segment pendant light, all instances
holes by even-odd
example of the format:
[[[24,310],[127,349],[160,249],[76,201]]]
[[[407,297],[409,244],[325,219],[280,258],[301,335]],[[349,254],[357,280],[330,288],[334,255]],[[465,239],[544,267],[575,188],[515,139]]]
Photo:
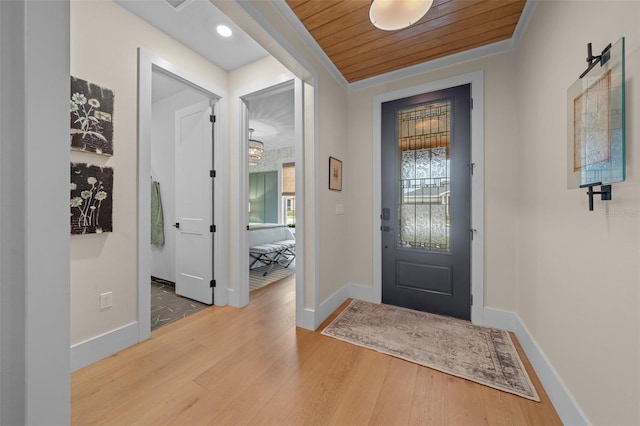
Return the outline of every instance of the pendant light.
[[[255,166],[258,165],[264,151],[264,144],[260,141],[253,139],[252,136],[254,129],[249,129],[250,135],[248,143],[248,147],[249,165]]]
[[[370,20],[373,25],[379,29],[387,31],[401,30],[414,24],[426,14],[433,4],[433,0],[372,0],[370,7],[369,14]]]

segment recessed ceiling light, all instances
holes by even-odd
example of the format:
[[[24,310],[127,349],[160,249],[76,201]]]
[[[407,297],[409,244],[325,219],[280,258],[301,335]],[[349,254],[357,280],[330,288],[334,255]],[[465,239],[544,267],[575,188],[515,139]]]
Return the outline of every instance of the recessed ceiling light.
[[[221,36],[227,38],[231,37],[232,35],[232,31],[228,26],[220,24],[216,28],[217,33]]]

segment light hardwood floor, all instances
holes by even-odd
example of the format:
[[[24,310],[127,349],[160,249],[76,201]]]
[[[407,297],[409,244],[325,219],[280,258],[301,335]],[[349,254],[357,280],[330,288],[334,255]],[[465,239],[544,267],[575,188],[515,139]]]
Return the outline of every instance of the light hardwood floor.
[[[251,293],[251,303],[243,309],[212,307],[153,332],[151,339],[72,374],[72,423],[76,425],[95,424],[122,425],[134,424],[149,425],[362,425],[366,424],[389,425],[477,425],[560,425],[560,420],[518,343],[517,347],[541,398],[538,403],[321,335],[320,330],[334,317],[335,313],[316,332],[295,328],[294,276]]]

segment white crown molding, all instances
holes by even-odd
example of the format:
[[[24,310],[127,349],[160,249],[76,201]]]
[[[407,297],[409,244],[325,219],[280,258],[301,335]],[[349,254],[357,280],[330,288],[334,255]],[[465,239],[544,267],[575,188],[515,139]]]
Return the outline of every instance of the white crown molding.
[[[169,0],[165,0],[165,4],[170,7],[171,10],[177,13],[184,9],[187,5],[194,1],[192,0],[185,0],[181,3],[176,6],[173,5]]]
[[[391,72],[355,82],[349,85],[349,91],[356,91],[401,79],[411,77],[428,72],[454,65],[509,51],[515,47],[513,39],[509,39],[470,50],[458,53]]]
[[[349,90],[349,84],[335,65],[304,26],[284,0],[274,0],[273,3],[276,8],[304,41],[307,46],[316,56],[335,79],[345,90]]]
[[[539,0],[527,0],[527,1],[521,15],[513,34],[512,39],[515,47],[518,43],[525,31],[538,4]]]

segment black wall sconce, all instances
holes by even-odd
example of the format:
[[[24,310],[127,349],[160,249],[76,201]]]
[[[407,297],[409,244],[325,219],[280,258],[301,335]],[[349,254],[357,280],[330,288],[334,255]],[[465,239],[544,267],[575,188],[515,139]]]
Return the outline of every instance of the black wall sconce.
[[[587,69],[581,73],[577,81],[568,89],[567,98],[567,180],[568,188],[588,188],[589,212],[594,210],[594,195],[600,195],[600,199],[606,201],[612,199],[612,183],[624,181],[626,176],[625,141],[626,124],[625,119],[625,69],[624,47],[625,41],[624,37],[613,44],[608,44],[597,57],[593,55],[591,42],[587,44]]]

